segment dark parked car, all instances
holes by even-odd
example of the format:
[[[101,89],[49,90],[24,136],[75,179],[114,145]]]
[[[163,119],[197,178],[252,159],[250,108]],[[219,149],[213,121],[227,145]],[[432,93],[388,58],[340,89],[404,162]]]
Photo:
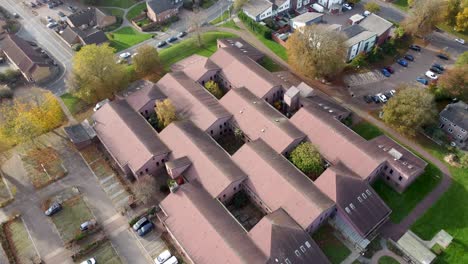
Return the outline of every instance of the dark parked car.
[[[431,71],[437,73],[438,74],[442,74],[443,72],[443,71],[436,67],[432,66],[430,69]]]
[[[427,84],[429,83],[427,79],[423,77],[418,77],[416,80],[416,81],[425,85],[429,85]]]
[[[417,45],[413,45],[415,44],[411,45],[408,47],[412,50],[420,52],[421,51],[421,47]]]
[[[158,43],[157,46],[159,48],[160,48],[166,45],[167,43],[164,41],[162,41]]]
[[[65,17],[66,15],[61,11],[59,11],[58,14],[59,17]]]
[[[169,43],[176,41],[178,39],[176,37],[172,36],[173,37],[170,37],[165,41]]]
[[[137,232],[139,236],[143,236],[150,232],[154,227],[154,224],[152,222],[148,222],[139,229],[138,230]]]
[[[377,104],[378,103],[380,103],[380,100],[378,96],[374,95],[372,97],[373,102]]]
[[[411,54],[407,54],[403,57],[407,60],[410,61],[414,61],[414,56],[410,55]]]
[[[181,32],[177,34],[179,35],[176,35],[180,38],[181,38],[187,35],[188,34],[184,31]]]
[[[372,96],[370,95],[364,95],[363,98],[366,103],[370,103],[374,100],[372,100]]]
[[[439,57],[441,59],[445,60],[449,60],[449,57],[446,55],[441,53],[436,56]]]
[[[29,41],[28,42],[31,46],[36,47],[37,45],[35,42]]]
[[[390,92],[384,92],[383,94],[389,99],[393,97],[393,94]]]
[[[398,58],[397,63],[404,67],[407,67],[408,66],[408,62],[405,60],[403,59],[399,59]]]
[[[47,216],[51,216],[56,213],[60,211],[62,208],[61,204],[57,202],[55,202],[45,211],[45,215]]]
[[[393,68],[391,66],[387,66],[383,68],[387,69],[386,70],[392,74],[395,72]]]
[[[136,231],[146,224],[147,223],[149,222],[147,218],[145,217],[143,217],[137,221],[132,227],[134,231]]]
[[[30,5],[32,8],[36,7],[36,4],[32,2],[31,1]]]
[[[431,66],[434,67],[435,67],[442,71],[446,70],[445,69],[442,65],[435,63]]]
[[[389,71],[387,69],[383,68],[382,70],[381,68],[381,73],[386,77],[390,77],[391,75]]]

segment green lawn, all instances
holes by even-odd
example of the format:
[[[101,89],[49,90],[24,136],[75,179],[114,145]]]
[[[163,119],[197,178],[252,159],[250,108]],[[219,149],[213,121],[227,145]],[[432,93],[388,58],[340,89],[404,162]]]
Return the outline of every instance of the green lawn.
[[[96,2],[96,6],[114,7],[127,8],[131,7],[134,4],[138,2],[139,1],[131,0],[97,0]]]
[[[264,67],[266,69],[271,72],[274,72],[283,70],[284,69],[269,57],[265,56],[260,62],[260,65]]]
[[[381,257],[378,261],[379,264],[399,264],[399,262],[393,258],[389,256],[385,256]]]
[[[120,9],[116,8],[104,7],[99,9],[103,10],[102,11],[108,15],[111,15],[116,16],[117,20],[117,21],[115,24],[105,28],[104,30],[107,32],[112,31],[120,27],[123,21],[124,11]]]
[[[147,6],[146,7],[146,2],[141,2],[143,3],[140,3],[131,8],[127,13],[126,17],[128,21],[130,21],[135,17],[139,15],[145,10]]]
[[[393,0],[393,4],[398,8],[404,11],[408,11],[409,10],[408,1],[406,0],[395,0],[394,2]]]
[[[81,260],[83,261],[92,257],[95,258],[97,263],[102,264],[121,264],[122,262],[116,252],[111,243],[111,242],[107,241],[98,247],[87,254],[87,256],[82,258]]]
[[[374,138],[383,134],[383,132],[377,127],[369,122],[363,121],[351,127],[351,129],[361,136],[366,140],[370,140]]]
[[[202,2],[201,7],[205,9],[209,8],[210,7],[218,1],[216,0],[202,0]]]
[[[172,64],[194,54],[197,54],[208,57],[212,55],[217,49],[216,42],[218,38],[230,38],[238,36],[230,33],[222,32],[207,32],[202,35],[203,43],[204,43],[203,47],[198,47],[194,38],[187,39],[168,48],[161,50],[159,54],[161,61],[167,70]]]
[[[468,170],[447,165],[453,177],[453,182],[451,186],[445,194],[419,219],[415,222],[411,228],[412,231],[419,235],[422,239],[427,240],[431,239],[439,230],[443,229],[455,238],[452,243],[438,258],[437,263],[468,263],[468,235],[468,230],[467,226],[468,220]],[[417,140],[426,150],[439,159],[443,161],[444,156],[448,154],[448,150],[444,147],[439,146],[425,139],[421,138]]]
[[[81,223],[90,220],[94,218],[90,210],[87,206],[85,202],[80,196],[76,196],[62,203],[63,209],[59,212],[52,216],[52,220],[54,223],[63,241],[66,243],[75,237],[80,232],[79,228]]]
[[[8,230],[11,235],[10,245],[14,248],[20,263],[31,263],[31,259],[38,258],[37,253],[33,245],[25,226],[20,218],[16,218],[16,219],[8,223]]]
[[[229,14],[230,14],[229,10],[224,11],[219,17],[218,17],[210,22],[210,24],[215,25],[229,18]]]
[[[230,20],[229,20],[225,22],[224,23],[219,25],[221,27],[231,28],[234,29],[238,30],[241,28],[238,26],[237,25],[232,19]]]
[[[251,33],[255,35],[257,39],[258,39],[267,47],[278,56],[285,61],[287,61],[287,55],[286,48],[281,45],[273,40],[265,38],[262,34],[259,34],[251,29],[250,27],[246,25],[246,27]]]
[[[80,112],[85,109],[88,105],[85,102],[78,98],[74,96],[69,93],[66,93],[61,96],[60,96],[64,103],[67,107],[71,113],[73,115]]]
[[[312,237],[319,246],[324,253],[333,264],[338,264],[342,262],[351,252],[342,242],[337,239],[333,233],[333,229],[329,224],[324,224],[320,229],[315,232]]]
[[[110,41],[110,45],[115,48],[117,52],[124,50],[139,43],[151,38],[152,36],[151,34],[147,34],[138,32],[138,31],[131,27],[124,27],[112,33],[106,33]]]

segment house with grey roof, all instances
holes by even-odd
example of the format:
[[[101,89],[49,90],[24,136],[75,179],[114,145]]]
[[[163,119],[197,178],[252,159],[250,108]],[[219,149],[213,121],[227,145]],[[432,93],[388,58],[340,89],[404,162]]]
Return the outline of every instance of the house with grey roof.
[[[355,24],[343,29],[342,31],[348,39],[344,42],[348,48],[346,60],[349,61],[361,53],[370,52],[373,48],[376,43],[377,39],[377,34],[366,29],[358,24]]]
[[[92,115],[93,123],[93,127],[101,143],[125,175],[129,176],[133,176],[137,179],[144,174],[155,174],[159,169],[164,168],[164,164],[170,151],[166,146],[159,138],[158,134],[144,118],[130,106],[128,102],[124,100],[115,100],[104,105]]]
[[[267,0],[254,0],[252,1],[247,1],[242,7],[243,12],[249,17],[254,20],[258,22],[270,17],[273,15],[273,3]]]
[[[452,144],[457,146],[463,148],[467,146],[468,136],[468,104],[462,101],[458,101],[460,102],[448,104],[440,113],[439,116],[439,127],[445,132]]]
[[[376,44],[380,45],[384,43],[389,37],[392,26],[393,28],[393,23],[373,13],[369,15],[359,23],[359,25],[368,31],[373,32],[377,34],[377,39]]]
[[[148,0],[146,3],[147,8],[147,12],[146,14],[149,19],[154,22],[162,23],[173,17],[178,15],[179,11],[183,4],[183,0]]]

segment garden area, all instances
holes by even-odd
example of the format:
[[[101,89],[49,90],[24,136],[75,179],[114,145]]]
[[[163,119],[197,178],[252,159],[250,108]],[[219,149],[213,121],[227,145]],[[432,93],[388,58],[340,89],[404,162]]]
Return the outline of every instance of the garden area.
[[[98,6],[107,7],[111,7],[128,8],[138,2],[137,0],[97,0],[95,5]]]
[[[66,93],[60,96],[62,100],[69,110],[72,115],[74,115],[81,112],[86,110],[89,106],[87,103],[69,93]]]
[[[389,256],[385,256],[381,257],[378,261],[379,264],[399,264],[399,262],[393,258]]]
[[[126,17],[128,21],[130,21],[134,18],[143,13],[146,8],[147,7],[146,2],[142,2],[134,6],[127,12]]]
[[[440,170],[432,163],[428,162],[425,172],[420,176],[410,185],[406,191],[401,194],[395,191],[381,179],[378,179],[373,185],[374,189],[392,210],[392,214],[390,216],[391,221],[395,223],[401,222],[421,200],[435,188],[440,182],[442,174]],[[369,140],[375,137],[382,135],[383,133],[378,127],[366,121],[363,121],[351,127],[355,132],[367,140]],[[418,153],[410,149],[415,154],[419,156]]]
[[[243,139],[241,137],[237,136],[233,133],[226,133],[216,140],[216,141],[223,149],[231,155],[233,155],[237,150],[241,148],[244,143]]]
[[[202,40],[204,46],[200,47],[196,44],[196,40],[193,38],[187,39],[183,41],[173,45],[171,47],[164,49],[159,52],[159,56],[163,65],[164,65],[167,70],[170,66],[171,65],[181,60],[194,54],[201,55],[207,57],[211,56],[217,49],[217,39],[222,38],[227,38],[238,37],[235,35],[230,33],[220,32],[207,32],[202,34]]]
[[[119,257],[116,251],[110,241],[104,240],[106,241],[98,241],[98,244],[90,250],[86,252],[83,257],[80,257],[80,260],[77,262],[81,263],[80,261],[84,261],[92,257],[95,258],[96,262],[100,264],[121,264],[122,262]]]
[[[224,21],[224,20],[228,19],[230,14],[229,10],[225,10],[227,11],[224,11],[221,15],[210,22],[211,25],[215,25],[219,23]]]
[[[68,173],[63,164],[58,151],[51,147],[44,147],[40,148],[36,146],[31,146],[29,150],[27,150],[26,154],[21,156],[22,161],[25,168],[28,176],[33,186],[37,189],[42,188],[55,181],[64,177]]]
[[[103,29],[107,32],[112,31],[120,27],[123,21],[124,12],[125,11],[117,8],[99,8],[108,15],[111,15],[116,17],[117,18],[117,22],[115,24],[105,28]]]
[[[119,52],[151,38],[152,34],[141,33],[136,30],[132,27],[124,27],[118,30],[107,34],[110,42],[110,46],[116,49],[116,52]]]
[[[56,227],[64,243],[68,243],[81,234],[80,225],[84,222],[93,219],[94,217],[86,203],[79,194],[64,201],[62,204],[63,209],[57,213],[52,216],[52,220]]]
[[[352,253],[339,239],[335,237],[333,228],[329,224],[325,224],[317,230],[313,235],[313,238],[320,248],[330,261],[331,263],[336,264],[340,263],[347,257]]]
[[[20,216],[16,216],[6,222],[1,224],[1,231],[0,238],[2,246],[10,263],[32,263],[31,260],[37,261],[39,264],[40,257],[37,252],[34,246],[30,236],[22,219]]]

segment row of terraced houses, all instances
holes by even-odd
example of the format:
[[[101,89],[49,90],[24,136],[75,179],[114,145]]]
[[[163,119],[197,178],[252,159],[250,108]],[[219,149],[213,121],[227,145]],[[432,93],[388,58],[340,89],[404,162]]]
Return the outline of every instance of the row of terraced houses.
[[[194,55],[173,65],[172,70],[156,83],[139,81],[111,102],[106,104],[93,115],[93,126],[102,144],[125,174],[137,178],[148,173],[160,178],[166,175],[178,184],[160,204],[161,211],[158,217],[187,259],[194,263],[287,263],[330,263],[311,236],[323,223],[328,222],[359,249],[365,248],[378,233],[381,226],[388,220],[391,210],[369,184],[381,178],[397,191],[402,193],[424,170],[427,163],[384,135],[367,141],[340,122],[351,113],[326,96],[302,82],[288,71],[270,73],[257,62],[263,58],[263,54],[241,39],[218,39],[218,49],[210,58]],[[326,162],[324,172],[316,179],[310,178],[295,167],[286,157],[300,142],[309,142],[316,146]],[[179,121],[174,121],[159,133],[146,121],[154,112],[155,101],[169,98],[176,107]],[[230,154],[218,143],[240,131],[245,143],[236,151]],[[210,80],[216,81],[226,93],[219,101],[203,87]],[[240,196],[247,197],[251,207],[257,210],[251,214],[236,209],[235,203]]]

